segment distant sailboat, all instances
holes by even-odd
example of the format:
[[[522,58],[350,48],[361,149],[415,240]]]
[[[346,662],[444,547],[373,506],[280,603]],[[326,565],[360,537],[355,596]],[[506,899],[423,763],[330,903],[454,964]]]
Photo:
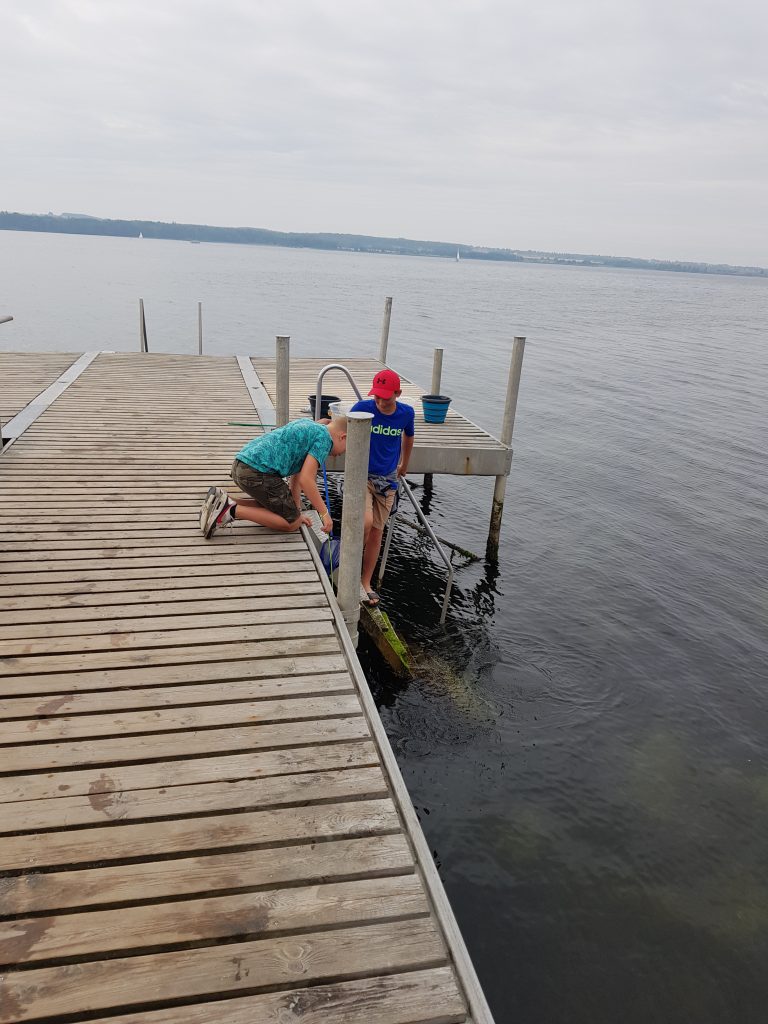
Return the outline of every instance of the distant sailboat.
[[[455,260],[457,262],[461,261],[460,260],[460,253],[458,249],[457,250]]]
[[[139,232],[138,238],[141,239],[143,239],[143,233],[141,232]]]

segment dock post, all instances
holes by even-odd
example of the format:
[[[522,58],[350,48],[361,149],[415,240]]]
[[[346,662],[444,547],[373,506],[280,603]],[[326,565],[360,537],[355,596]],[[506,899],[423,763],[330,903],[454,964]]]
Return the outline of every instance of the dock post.
[[[140,351],[143,353],[148,353],[146,324],[143,299],[139,298],[139,317],[140,339]]]
[[[431,388],[431,394],[436,395],[440,394],[443,357],[443,348],[439,347],[434,349],[433,366]]]
[[[14,317],[10,316],[2,316],[0,319],[0,324],[12,321]],[[0,451],[5,443],[2,434],[2,422],[0,419]]]
[[[289,357],[290,337],[286,336],[277,336],[276,341],[276,415],[275,420],[277,428],[289,422],[290,414],[290,361]]]
[[[443,347],[436,347],[434,351],[431,387],[431,394],[436,395],[440,395],[443,357]],[[431,487],[433,482],[433,474],[429,473],[424,474],[424,483],[425,487]]]
[[[371,425],[373,414],[363,412],[353,412],[348,415],[347,443],[345,459],[344,496],[341,529],[341,543],[337,594],[339,606],[353,645],[357,647],[360,610],[360,578],[362,562],[364,534],[365,497],[367,488]]]
[[[385,301],[385,309],[381,335],[379,357],[381,363],[386,365],[389,333],[391,317],[392,303],[392,297],[387,297]]]
[[[504,445],[510,446],[513,433],[526,337],[514,337],[513,345],[502,429],[500,439]],[[492,509],[486,551],[486,558],[494,561],[498,559],[500,533],[508,473],[495,477]]]
[[[203,355],[203,338],[202,315],[202,303],[198,301],[198,354]]]

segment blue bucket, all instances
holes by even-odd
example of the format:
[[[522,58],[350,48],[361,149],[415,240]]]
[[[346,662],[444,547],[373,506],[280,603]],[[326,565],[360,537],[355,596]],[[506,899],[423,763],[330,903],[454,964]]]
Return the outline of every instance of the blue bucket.
[[[421,399],[422,403],[425,422],[430,423],[444,423],[451,400],[451,398],[441,395],[423,395]]]

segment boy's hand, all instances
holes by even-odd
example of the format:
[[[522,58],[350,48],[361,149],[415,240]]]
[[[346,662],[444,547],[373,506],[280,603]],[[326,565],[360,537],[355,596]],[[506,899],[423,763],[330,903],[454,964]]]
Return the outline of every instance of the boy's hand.
[[[333,527],[333,521],[329,513],[326,513],[321,519],[321,527],[323,531],[328,534],[332,533]]]
[[[397,477],[402,478],[406,476],[407,472],[407,467],[403,466],[402,463],[397,466]]]

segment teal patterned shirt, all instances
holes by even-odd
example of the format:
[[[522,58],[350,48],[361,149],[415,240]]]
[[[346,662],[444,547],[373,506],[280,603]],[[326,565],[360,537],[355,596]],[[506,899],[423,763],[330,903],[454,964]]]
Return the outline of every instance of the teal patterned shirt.
[[[331,452],[333,440],[326,426],[307,419],[299,419],[290,422],[284,426],[250,441],[237,453],[236,458],[259,472],[277,474],[282,477],[292,476],[300,471],[307,455],[311,455],[321,464],[327,459]]]

